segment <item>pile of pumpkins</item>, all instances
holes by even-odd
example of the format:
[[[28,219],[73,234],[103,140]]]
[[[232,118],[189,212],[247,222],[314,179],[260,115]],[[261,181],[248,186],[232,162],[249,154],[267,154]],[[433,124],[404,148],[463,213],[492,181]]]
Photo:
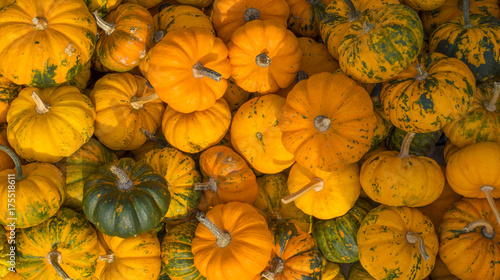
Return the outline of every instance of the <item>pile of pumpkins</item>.
[[[197,279],[220,280],[319,280],[346,279],[338,264],[351,264],[347,279],[500,279],[500,49],[500,10],[498,0],[259,0],[0,0],[0,225],[0,278],[32,280],[83,279],[116,280]],[[444,166],[428,155],[438,153]],[[10,251],[15,250],[15,262],[8,263]],[[444,152],[436,153],[440,144]]]

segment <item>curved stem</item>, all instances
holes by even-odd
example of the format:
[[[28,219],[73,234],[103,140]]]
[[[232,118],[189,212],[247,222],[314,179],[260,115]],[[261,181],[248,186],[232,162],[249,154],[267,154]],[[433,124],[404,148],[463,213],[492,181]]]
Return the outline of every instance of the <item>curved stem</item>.
[[[36,105],[36,112],[39,114],[44,114],[48,112],[49,112],[50,106],[49,106],[43,102],[43,101],[35,91],[33,91],[31,97],[34,101]]]
[[[165,31],[161,30],[158,30],[153,33],[154,42],[157,43],[161,41],[165,35]]]
[[[423,260],[427,261],[429,260],[429,256],[425,248],[425,244],[422,237],[417,233],[412,232],[411,230],[406,233],[406,239],[408,243],[413,244],[417,243],[418,241],[418,246],[421,256],[425,259]]]
[[[113,252],[110,250],[108,250],[106,255],[100,255],[99,258],[100,261],[105,261],[111,264],[112,263],[115,261],[115,257]]]
[[[470,0],[463,0],[463,8],[464,24],[463,28],[466,29],[472,28],[473,26],[470,20]]]
[[[295,79],[296,83],[300,82],[301,81],[309,78],[309,75],[304,71],[298,71]]]
[[[104,30],[104,31],[106,35],[110,35],[114,32],[115,28],[115,24],[113,23],[109,23],[103,20],[99,15],[97,10],[93,12],[93,16],[95,17],[98,27]]]
[[[323,132],[327,131],[330,127],[331,121],[328,117],[320,115],[314,118],[314,126],[318,131]]]
[[[494,88],[493,93],[489,101],[484,104],[486,110],[490,112],[495,112],[496,110],[496,104],[500,95],[500,82],[494,82]]]
[[[21,181],[19,180],[23,180],[26,176],[22,171],[22,167],[21,162],[19,158],[15,152],[11,149],[6,146],[0,144],[0,150],[1,150],[8,154],[9,156],[13,161],[15,165],[17,175],[16,180]]]
[[[423,67],[421,63],[417,63],[416,67],[415,65],[417,72],[417,74],[414,79],[417,81],[421,81],[426,79],[428,77],[428,73]]]
[[[348,17],[349,22],[352,22],[357,21],[360,19],[361,15],[361,13],[355,9],[353,2],[350,0],[343,0],[343,1],[347,6],[349,10],[349,19]]]
[[[126,191],[131,190],[134,185],[133,181],[129,178],[125,171],[124,171],[115,165],[112,165],[109,169],[112,173],[118,177],[117,183],[116,183],[119,190]]]
[[[275,210],[272,210],[270,213],[271,218],[270,219],[271,222],[277,224],[283,220],[283,216],[282,215],[279,211]]]
[[[282,203],[287,204],[295,200],[311,190],[313,190],[317,192],[322,190],[324,186],[324,181],[320,178],[315,177],[305,186],[296,192],[287,196],[286,197],[281,199]]]
[[[131,105],[134,109],[138,110],[143,108],[144,104],[155,100],[158,99],[158,95],[155,93],[148,95],[139,97],[135,96],[132,98]]]
[[[490,221],[482,220],[476,220],[466,225],[462,230],[467,233],[471,232],[474,228],[478,227],[482,227],[481,231],[482,235],[486,238],[491,239],[495,236],[495,232],[493,226]]]
[[[214,223],[209,219],[206,216],[203,212],[199,211],[197,211],[195,215],[199,222],[208,228],[212,234],[216,237],[216,244],[219,248],[223,248],[229,245],[231,241],[231,237],[229,233],[225,231],[223,231]]]
[[[258,55],[257,55],[255,60],[257,65],[257,66],[262,67],[269,67],[271,64],[271,59],[267,54],[263,53],[262,53]]]
[[[258,9],[251,7],[247,9],[244,14],[244,20],[247,22],[261,18],[260,17],[260,12]]]
[[[196,62],[194,66],[192,68],[193,76],[196,78],[201,78],[206,77],[218,82],[220,82],[222,75],[219,73],[211,69],[204,67],[200,62]]]
[[[497,207],[496,206],[495,201],[492,195],[492,191],[496,188],[495,187],[488,185],[484,185],[480,187],[480,190],[485,193],[486,197],[487,200],[493,213],[496,218],[498,224],[500,225],[500,213]]]
[[[46,30],[48,27],[48,22],[46,18],[42,17],[36,17],[32,19],[32,22],[35,29],[41,31]]]
[[[65,280],[72,280],[62,268],[60,265],[62,258],[61,253],[57,251],[51,251],[46,255],[46,259],[50,265],[52,265],[58,274],[59,276]]]
[[[148,140],[155,142],[160,144],[162,148],[169,147],[170,147],[169,143],[164,139],[154,136],[154,134],[147,130],[143,128],[141,128],[141,132],[145,135]]]
[[[363,30],[362,34],[366,34],[370,32],[375,26],[375,25],[370,23],[366,21],[363,24]]]
[[[265,271],[261,276],[269,280],[274,280],[276,275],[277,275],[283,272],[284,267],[284,263],[283,259],[277,256],[271,261],[271,266],[269,270]]]
[[[194,184],[194,190],[210,190],[216,193],[217,193],[218,188],[216,180],[211,177],[210,177],[208,181],[206,182],[199,182]]]
[[[403,159],[409,158],[411,157],[409,153],[410,151],[410,146],[413,139],[415,135],[415,133],[407,133],[403,140],[401,147],[400,153],[397,156]]]

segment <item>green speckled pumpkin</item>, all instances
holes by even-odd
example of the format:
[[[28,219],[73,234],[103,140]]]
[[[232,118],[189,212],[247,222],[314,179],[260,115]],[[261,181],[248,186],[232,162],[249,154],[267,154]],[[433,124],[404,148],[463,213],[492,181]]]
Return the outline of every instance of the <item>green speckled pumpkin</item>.
[[[90,12],[94,12],[96,10],[98,11],[100,16],[104,16],[108,14],[111,10],[114,10],[117,6],[121,4],[122,0],[83,0],[88,7]]]
[[[442,130],[437,130],[437,131],[425,133],[416,133],[414,137],[411,142],[410,147],[409,153],[412,155],[421,156],[426,156],[434,150],[435,145],[438,141],[442,134]],[[399,128],[395,128],[389,136],[387,143],[389,150],[396,151],[400,151],[403,140],[407,133],[407,132]]]
[[[333,0],[286,0],[290,8],[290,12],[288,20],[288,26],[297,37],[302,36],[312,38],[318,38],[320,34],[319,31],[319,23],[325,14],[325,7]]]
[[[18,94],[22,87],[12,82],[4,77],[0,75],[0,124],[6,122],[7,113],[11,103],[18,95]]]
[[[167,212],[170,201],[170,195],[165,178],[155,172],[151,166],[144,162],[136,162],[131,158],[122,158],[116,163],[108,163],[100,167],[97,172],[88,177],[85,183],[82,203],[84,212],[88,219],[104,234],[126,238],[149,231],[155,228]]]
[[[348,274],[348,279],[351,280],[377,280],[367,272],[363,267],[359,261],[356,261],[350,268]]]
[[[323,259],[323,266],[322,271],[321,280],[346,280],[346,278],[340,270],[340,268],[338,264],[331,262],[327,261],[324,257]]]
[[[429,11],[437,9],[445,3],[445,0],[402,0],[401,2],[406,5],[417,11],[423,10],[424,11]]]
[[[340,217],[328,220],[319,220],[314,225],[312,234],[315,239],[322,254],[328,261],[339,263],[352,263],[358,260],[358,247],[356,237],[359,227],[362,221],[368,213],[373,207],[366,201],[362,199],[358,199],[353,207],[344,215]]]

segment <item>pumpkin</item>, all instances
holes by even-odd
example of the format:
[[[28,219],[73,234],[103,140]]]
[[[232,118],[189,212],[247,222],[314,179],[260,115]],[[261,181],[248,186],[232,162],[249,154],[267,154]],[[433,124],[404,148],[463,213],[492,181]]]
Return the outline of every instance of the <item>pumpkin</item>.
[[[219,38],[221,38],[226,44],[230,41],[233,34],[239,27],[246,25],[246,23],[256,20],[270,20],[274,21],[281,26],[286,28],[290,10],[286,0],[265,1],[259,0],[216,0],[213,4],[213,8],[212,21]]]
[[[197,280],[205,280],[206,278],[201,275],[194,263],[194,256],[191,249],[192,247],[192,241],[195,236],[195,231],[197,227],[197,224],[192,222],[186,222],[175,226],[167,232],[161,244],[161,254],[162,266],[166,273],[170,278],[172,280],[182,280],[186,279]]]
[[[14,161],[12,159],[7,153],[2,150],[0,150],[0,171],[6,170],[7,169],[11,169],[15,167]],[[11,147],[8,142],[6,134],[6,124],[2,124],[4,125],[0,125],[0,145],[2,145],[10,149],[11,149]]]
[[[91,61],[90,61],[85,64],[84,65],[82,70],[74,77],[70,80],[62,84],[63,85],[71,85],[76,87],[83,93],[86,88],[91,76]]]
[[[171,199],[168,210],[164,218],[170,220],[176,220],[186,218],[197,206],[201,197],[201,192],[194,190],[194,184],[201,180],[199,172],[196,169],[196,165],[193,159],[177,150],[169,147],[161,149],[155,149],[145,154],[142,160],[150,165],[158,174],[163,175],[166,180]]]
[[[339,168],[344,168],[351,163],[358,161],[370,147],[376,123],[372,102],[367,92],[344,74],[340,73],[320,73],[314,75],[296,85],[288,95],[285,104],[281,109],[278,119],[282,135],[282,142],[286,150],[294,154],[296,162],[309,168],[330,172]]]
[[[293,201],[297,207],[305,213],[313,216],[319,219],[332,219],[344,215],[352,208],[359,195],[360,190],[359,177],[359,169],[356,163],[351,164],[343,169],[330,172],[326,172],[318,170],[313,171],[297,163],[291,168],[287,183],[290,195],[281,199],[286,204]]]
[[[235,151],[228,147],[224,146],[213,146],[202,153],[199,160],[200,168],[203,178],[204,183],[195,183],[195,190],[204,190],[207,201],[212,206],[227,203],[233,201],[237,201],[252,204],[258,196],[258,188],[255,176],[242,157],[238,155]]]
[[[357,235],[359,258],[361,264],[366,270],[371,275],[376,279],[423,279],[430,274],[434,266],[438,249],[438,238],[431,220],[425,216],[417,208],[403,207],[393,207],[384,205],[380,205],[369,212],[361,224]]]
[[[321,277],[322,280],[346,280],[346,278],[340,270],[340,268],[338,264],[331,262],[325,260],[327,259],[323,258],[323,265]]]
[[[214,105],[216,100],[223,96],[227,87],[226,79],[231,75],[231,66],[227,57],[228,53],[226,45],[219,39],[213,35],[211,31],[204,28],[191,27],[178,29],[168,32],[162,40],[152,48],[149,54],[149,59],[144,60],[140,67],[142,73],[152,84],[160,98],[176,111],[183,113],[206,110]]]
[[[475,80],[471,72],[464,63],[455,58],[451,58],[438,53],[430,53],[419,56],[417,61],[405,71],[390,81],[384,84],[380,97],[382,102],[385,114],[395,126],[408,132],[419,133],[435,132],[465,114],[472,102],[475,89]]]
[[[351,280],[377,280],[367,272],[363,267],[359,261],[358,261],[354,263],[353,264],[350,268],[348,274],[348,279]]]
[[[298,40],[294,34],[276,21],[268,20],[253,20],[235,31],[228,44],[229,55],[232,71],[231,75],[234,79],[237,85],[246,91],[252,92],[267,93],[273,93],[290,85],[296,76],[301,62],[301,51],[298,45]]]
[[[455,18],[439,26],[432,34],[429,41],[429,51],[434,52],[438,52],[450,57],[458,58],[467,65],[474,75],[477,81],[483,81],[500,73],[500,19],[492,16],[487,16],[479,14],[469,14],[470,6],[469,8],[470,0],[463,0],[463,15]]]
[[[167,183],[163,176],[157,174],[151,166],[144,162],[137,162],[130,158],[122,158],[116,163],[108,163],[101,166],[95,173],[88,177],[85,183],[82,203],[84,212],[88,219],[104,234],[126,238],[149,231],[156,227],[168,210],[170,199]]]
[[[318,245],[318,247],[324,257],[329,261],[339,263],[352,263],[358,261],[358,249],[356,237],[359,227],[362,221],[368,213],[373,207],[366,200],[358,199],[352,208],[345,214],[336,218],[328,220],[319,220],[314,223],[312,234]]]
[[[216,101],[214,105],[205,110],[188,113],[182,113],[177,111],[168,105],[162,117],[162,130],[168,142],[174,147],[184,152],[191,153],[196,153],[204,150],[220,142],[230,127],[232,117],[230,109],[225,100],[221,98]]]
[[[280,111],[285,102],[285,98],[279,96],[274,94],[270,94],[253,98],[245,103],[239,108],[234,117],[231,126],[231,142],[235,151],[242,155],[251,167],[262,173],[271,174],[278,173],[289,167],[295,162],[294,155],[285,149],[282,142],[282,134],[279,125],[278,119]]]
[[[94,121],[96,117],[95,109],[90,99],[86,96],[81,94],[77,88],[72,86],[60,86],[51,88],[40,89],[29,87],[22,90],[17,98],[12,102],[7,115],[7,136],[10,144],[19,156],[29,161],[56,162],[72,154],[88,141],[94,132]]]
[[[230,77],[227,81],[228,85],[228,86],[225,93],[224,93],[223,97],[226,101],[231,111],[231,112],[235,112],[239,107],[249,100],[251,94],[248,92],[242,89],[235,83],[234,79]]]
[[[7,113],[12,102],[18,95],[19,91],[23,88],[22,87],[14,83],[2,76],[0,76],[0,124],[6,122]]]
[[[14,271],[15,263],[15,251],[13,255],[8,241],[13,239],[10,235],[12,231],[15,235],[15,227],[9,227],[9,231],[8,236],[4,227],[0,225],[0,278],[5,279],[7,274],[15,272],[8,272],[10,271]],[[9,240],[8,239],[9,236]]]
[[[97,31],[95,21],[84,2],[80,0],[48,0],[43,2],[37,1],[22,2],[12,1],[0,10],[0,33],[5,37],[0,43],[0,74],[16,84],[23,84],[35,87],[53,87],[70,80],[82,70],[84,64],[89,61],[94,51]]]
[[[16,233],[16,270],[18,275],[26,280],[34,280],[38,279],[51,280],[70,279],[80,280],[87,279],[92,279],[94,274],[99,251],[98,246],[98,239],[94,229],[83,215],[79,214],[68,208],[61,208],[56,214],[40,225],[20,230]]]
[[[123,0],[123,3],[131,3],[139,5],[147,9],[151,8],[162,2],[162,0]]]
[[[274,244],[270,262],[266,268],[257,279],[263,280],[270,279],[290,280],[295,279],[306,279],[317,280],[321,279],[321,275],[323,262],[321,255],[316,245],[316,241],[307,233],[300,230],[297,226],[292,223],[279,223],[273,231],[274,237]]]
[[[81,148],[71,155],[63,159],[55,164],[61,171],[64,176],[66,184],[66,192],[64,205],[78,212],[82,212],[82,204],[84,184],[87,177],[96,172],[99,167],[105,163],[118,161],[116,155],[106,148],[100,142],[93,138],[92,138],[87,142]]]
[[[139,147],[146,142],[147,138],[140,130],[143,129],[150,131],[154,131],[161,125],[161,119],[164,109],[163,103],[158,97],[155,91],[148,86],[145,78],[127,73],[112,73],[104,76],[96,82],[92,91],[89,96],[96,108],[95,136],[106,147],[113,150],[133,150]]]
[[[436,9],[442,6],[447,1],[443,0],[403,0],[402,3],[408,6],[417,11],[431,11]]]
[[[445,263],[440,259],[439,254],[436,260],[435,266],[430,275],[431,279],[434,280],[456,280],[458,279],[455,275],[451,274],[451,273]]]
[[[443,132],[442,130],[432,131],[434,132],[422,133],[416,133],[410,144],[409,152],[411,155],[422,156],[426,156],[430,154],[435,150],[435,146],[439,140]],[[404,138],[407,134],[406,131],[398,128],[394,128],[391,132],[387,141],[387,145],[389,150],[396,151],[400,151]]]
[[[196,7],[201,9],[202,8],[208,7],[212,5],[214,1],[215,0],[178,0],[176,1],[182,4]]]
[[[144,129],[141,129],[141,130],[148,140],[141,146],[135,150],[131,150],[129,155],[135,159],[137,161],[141,160],[146,153],[155,149],[160,149],[168,147],[172,147],[171,146],[166,140],[160,129],[158,130],[153,134],[149,131]]]
[[[446,135],[454,145],[460,148],[479,142],[500,142],[500,82],[490,83],[481,83],[475,91],[473,103],[462,117],[442,128]]]
[[[191,248],[194,256],[194,263],[201,274],[209,279],[231,279],[252,280],[265,268],[270,259],[273,248],[273,237],[264,218],[250,204],[234,201],[221,205],[217,205],[205,214],[197,212],[196,216],[200,223],[196,229]]]
[[[454,145],[450,140],[451,139],[447,139],[447,140],[445,143],[445,145],[443,153],[445,154],[443,154],[446,164],[451,156],[452,155],[459,150],[460,150],[460,148]]]
[[[286,0],[290,8],[290,14],[288,20],[288,27],[298,36],[302,36],[312,38],[318,38],[320,34],[319,31],[319,23],[325,14],[325,10],[327,6],[333,0]]]
[[[105,16],[106,15],[111,11],[115,9],[121,4],[122,0],[84,0],[85,4],[88,6],[89,10],[91,13],[97,10],[99,15],[101,16]]]
[[[376,118],[376,124],[375,128],[373,132],[373,136],[369,151],[373,151],[377,149],[380,145],[380,144],[384,142],[385,143],[386,138],[390,136],[392,131],[394,131],[392,123],[383,116],[376,107],[375,103],[374,101],[374,106],[373,111]],[[373,101],[373,96],[372,99]]]
[[[466,280],[479,279],[495,279],[500,273],[500,266],[498,262],[500,236],[496,233],[500,232],[500,227],[495,218],[495,214],[490,209],[489,202],[485,199],[474,199],[464,198],[453,204],[452,208],[445,213],[440,229],[440,240],[439,255],[450,271],[454,275],[460,279]],[[496,207],[500,207],[500,202],[495,200]]]
[[[154,231],[150,231],[136,236],[124,239],[119,237],[107,235],[97,232],[99,240],[99,259],[96,266],[96,275],[99,280],[108,280],[121,279],[125,280],[132,279],[158,279],[161,270],[160,243]]]
[[[4,280],[24,280],[24,279],[20,277],[17,273],[13,272],[9,272],[3,279]]]
[[[257,178],[258,190],[258,195],[253,205],[265,219],[271,229],[281,222],[292,223],[298,226],[300,230],[310,233],[312,228],[312,217],[304,213],[292,203],[285,204],[280,200],[290,194],[289,193],[287,185],[287,176],[281,173],[275,174],[267,174]]]

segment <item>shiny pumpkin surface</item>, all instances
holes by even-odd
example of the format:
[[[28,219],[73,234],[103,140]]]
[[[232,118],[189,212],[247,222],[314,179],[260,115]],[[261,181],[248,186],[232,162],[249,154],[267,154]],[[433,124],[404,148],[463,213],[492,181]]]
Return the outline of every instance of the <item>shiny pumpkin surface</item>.
[[[96,118],[95,108],[89,98],[81,93],[75,86],[61,86],[42,89],[28,87],[22,90],[17,98],[12,102],[7,115],[7,136],[9,142],[19,156],[29,161],[56,162],[72,154],[88,141],[94,132],[94,122]],[[34,91],[45,105],[37,105],[32,97]],[[46,111],[38,112],[38,108],[48,109]]]
[[[431,220],[422,214],[418,209],[407,207],[393,207],[381,205],[369,212],[363,221],[357,234],[359,253],[359,258],[362,265],[375,279],[423,279],[430,274],[435,262],[438,251],[438,238]],[[425,261],[420,252],[417,243],[411,245],[407,240],[406,235],[408,231],[412,231],[422,237],[426,251],[429,256],[429,260]]]
[[[344,74],[319,73],[312,76],[296,85],[288,95],[285,104],[282,108],[278,119],[282,135],[282,141],[285,148],[294,155],[297,162],[310,168],[325,171],[332,171],[338,168],[344,168],[349,164],[357,161],[369,150],[376,122],[372,102],[367,92]]]
[[[253,168],[260,172],[268,174],[272,174],[280,172],[290,166],[295,162],[294,155],[286,150],[282,142],[282,133],[279,126],[278,117],[281,109],[285,102],[285,98],[279,96],[274,94],[269,94],[260,97],[256,97],[246,102],[239,108],[234,117],[231,126],[231,141],[233,148],[245,158]]]
[[[53,250],[61,253],[61,261],[59,264],[71,279],[78,280],[90,279],[94,276],[97,258],[99,253],[98,244],[98,239],[95,231],[85,217],[67,208],[62,208],[52,217],[40,225],[21,230],[16,233],[16,245],[17,249],[16,260],[16,268],[17,274],[26,280],[44,279],[45,280],[60,280],[61,278],[53,267],[46,261],[46,255]]]
[[[268,20],[253,20],[235,31],[228,44],[229,54],[229,58],[232,69],[232,76],[238,86],[245,90],[250,92],[269,93],[273,93],[290,85],[295,77],[301,62],[301,51],[298,45],[298,40],[294,34],[276,21]]]
[[[205,28],[209,30],[214,34],[215,34],[212,24],[208,16],[205,15],[201,10],[191,6],[185,5],[171,5],[166,7],[153,17],[154,21],[155,39],[156,43],[158,31],[159,32],[164,34],[174,30],[182,28],[196,27]]]
[[[6,118],[9,107],[13,100],[17,97],[20,90],[21,90],[21,86],[17,85],[4,77],[0,75],[0,124],[7,122]]]

